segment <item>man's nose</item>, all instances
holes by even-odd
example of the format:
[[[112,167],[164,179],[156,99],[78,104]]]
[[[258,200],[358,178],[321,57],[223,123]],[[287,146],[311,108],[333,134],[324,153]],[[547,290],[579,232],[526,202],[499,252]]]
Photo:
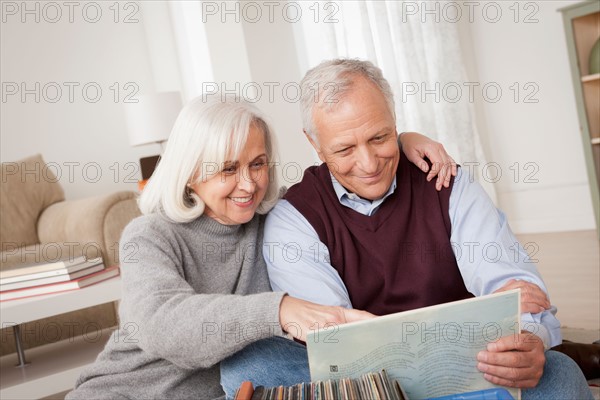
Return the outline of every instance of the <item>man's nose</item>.
[[[365,146],[358,149],[357,156],[357,163],[359,167],[364,173],[369,174],[373,174],[377,172],[377,159],[375,151]]]

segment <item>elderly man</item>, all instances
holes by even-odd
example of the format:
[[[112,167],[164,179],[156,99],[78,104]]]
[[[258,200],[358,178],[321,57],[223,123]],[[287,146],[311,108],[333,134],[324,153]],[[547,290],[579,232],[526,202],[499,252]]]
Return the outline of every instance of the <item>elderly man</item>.
[[[428,182],[420,170],[408,162],[398,149],[393,93],[378,67],[367,61],[341,59],[324,62],[308,72],[302,81],[302,109],[304,133],[324,164],[306,170],[302,181],[292,187],[270,213],[266,221],[264,254],[273,290],[285,291],[292,296],[317,303],[364,310],[380,315],[418,308],[519,287],[525,292],[522,319],[527,332],[502,338],[478,354],[478,368],[490,382],[505,386],[525,388],[524,398],[592,398],[582,374],[575,363],[563,354],[545,350],[561,342],[558,320],[554,316],[556,308],[547,303],[544,284],[539,274],[510,230],[504,214],[496,208],[480,186],[462,169],[451,182],[449,190],[437,191],[433,182]],[[488,258],[481,248],[490,243],[500,255]],[[247,356],[260,353],[259,349],[247,349]],[[305,320],[311,316],[297,314],[296,321]]]

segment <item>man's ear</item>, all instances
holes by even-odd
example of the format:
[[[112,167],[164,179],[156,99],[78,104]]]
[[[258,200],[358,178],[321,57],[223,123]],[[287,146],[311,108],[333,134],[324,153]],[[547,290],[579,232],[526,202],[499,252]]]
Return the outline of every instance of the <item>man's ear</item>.
[[[311,135],[306,132],[307,131],[303,129],[303,131],[306,137],[317,153],[317,154],[319,158],[322,162],[326,162],[324,159],[324,158],[319,145],[314,141]]]

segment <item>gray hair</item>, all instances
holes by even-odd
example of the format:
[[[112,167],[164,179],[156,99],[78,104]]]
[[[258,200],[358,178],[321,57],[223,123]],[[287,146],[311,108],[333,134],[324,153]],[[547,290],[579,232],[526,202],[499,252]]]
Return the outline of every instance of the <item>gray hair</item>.
[[[317,133],[313,117],[315,105],[320,108],[333,108],[352,87],[357,76],[364,77],[376,85],[384,96],[390,112],[395,120],[395,104],[392,90],[388,81],[384,78],[381,70],[370,61],[355,59],[331,59],[323,62],[308,71],[300,83],[302,96],[300,101],[303,126],[304,130],[318,144]]]
[[[203,99],[200,95],[183,108],[176,120],[163,155],[155,171],[142,192],[138,203],[143,214],[160,213],[175,222],[189,222],[203,214],[205,206],[203,201],[187,185],[199,182],[223,168],[224,163],[238,158],[246,143],[250,129],[253,125],[264,133],[266,151],[269,163],[269,182],[265,196],[257,209],[257,213],[266,213],[274,206],[279,197],[279,193],[274,161],[276,146],[272,131],[261,112],[253,104],[238,98],[221,99],[221,96],[215,96],[211,99]]]

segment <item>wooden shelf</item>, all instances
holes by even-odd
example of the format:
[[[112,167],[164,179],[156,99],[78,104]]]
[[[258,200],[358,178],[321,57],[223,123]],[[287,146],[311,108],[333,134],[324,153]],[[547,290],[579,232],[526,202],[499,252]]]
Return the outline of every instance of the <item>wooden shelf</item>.
[[[2,327],[36,320],[81,309],[118,300],[121,298],[121,294],[122,286],[120,277],[115,277],[85,288],[59,293],[1,302],[0,305],[0,322]]]
[[[16,367],[18,359],[17,353],[6,355],[0,359],[1,378],[0,383],[0,399],[33,399],[41,398],[72,389],[83,368],[93,362],[103,348],[114,328],[89,332],[85,335],[26,350],[25,357],[29,364],[23,367]],[[2,302],[0,304],[0,321],[3,327],[15,325],[118,300],[121,298],[122,285],[120,277],[118,276],[85,288],[71,291]]]
[[[600,73],[597,73],[595,74],[583,76],[582,75],[581,80],[583,83],[596,81],[600,80]]]
[[[600,73],[590,74],[590,58],[594,47],[600,36],[600,2],[596,1],[579,2],[560,9],[562,13],[574,89],[585,160],[597,233],[600,239],[600,140],[598,136],[600,129]]]
[[[590,134],[596,132],[600,132],[600,79],[596,80],[589,80],[583,83],[582,86],[586,113]]]
[[[97,332],[91,332],[85,336],[81,336],[27,350],[27,359],[30,364],[23,367],[15,367],[18,362],[16,354],[11,354],[0,358],[0,367],[2,371],[2,378],[0,386],[0,399],[35,399],[45,397],[49,395],[71,389],[84,368],[95,361],[97,355],[101,352],[109,338],[115,328],[111,328]]]
[[[600,17],[597,11],[593,11],[590,9],[591,12],[576,17],[572,19],[572,27],[575,41],[575,45],[577,48],[577,60],[581,76],[589,76],[589,58],[593,47],[599,36],[598,25]],[[594,7],[594,5],[589,5],[591,2],[586,3],[581,3],[582,9],[585,7]]]

